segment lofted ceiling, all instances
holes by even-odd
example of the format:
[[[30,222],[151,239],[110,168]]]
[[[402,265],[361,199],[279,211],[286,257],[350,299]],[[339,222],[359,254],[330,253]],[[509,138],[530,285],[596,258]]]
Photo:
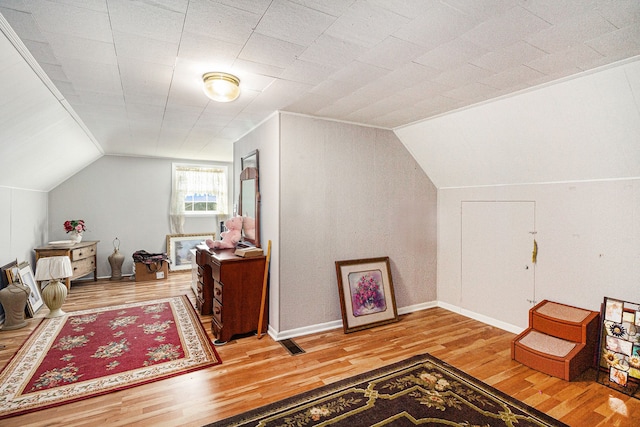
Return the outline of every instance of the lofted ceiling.
[[[87,157],[106,154],[231,161],[233,143],[277,110],[392,129],[595,68],[640,54],[640,2],[633,0],[173,0],[0,0],[0,13],[15,33],[37,63],[31,66],[47,84],[53,83],[56,101],[68,111],[95,146]],[[232,103],[216,103],[203,96],[201,75],[210,71],[229,71],[241,79],[242,96]]]

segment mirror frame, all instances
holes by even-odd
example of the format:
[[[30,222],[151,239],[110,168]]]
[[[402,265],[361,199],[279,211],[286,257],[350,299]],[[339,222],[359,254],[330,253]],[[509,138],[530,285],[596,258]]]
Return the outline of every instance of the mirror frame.
[[[247,167],[242,172],[240,176],[239,212],[239,215],[244,217],[242,204],[243,196],[243,181],[251,180],[255,180],[255,216],[256,214],[255,223],[255,238],[253,239],[247,238],[243,226],[242,235],[242,241],[248,242],[257,247],[261,247],[260,244],[260,199],[259,186],[258,169],[255,167]],[[257,150],[256,155],[257,157]]]
[[[259,162],[258,151],[257,149],[241,158],[241,171],[244,171],[247,167],[252,167],[258,170],[259,168]]]

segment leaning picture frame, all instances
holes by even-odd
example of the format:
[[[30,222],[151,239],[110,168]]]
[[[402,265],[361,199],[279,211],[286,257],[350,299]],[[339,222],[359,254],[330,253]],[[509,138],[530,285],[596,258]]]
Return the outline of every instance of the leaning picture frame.
[[[13,279],[12,272],[13,268],[17,267],[18,264],[17,259],[1,267],[0,268],[0,289],[4,288],[14,281]]]
[[[191,268],[191,250],[208,239],[214,240],[216,235],[214,231],[213,233],[187,234],[174,234],[166,236],[166,241],[167,253],[170,261],[169,266],[170,270],[173,271],[187,270]]]
[[[33,270],[28,262],[22,262],[18,267],[18,275],[20,283],[28,287],[31,291],[27,301],[27,307],[29,314],[33,317],[44,304],[37,282],[35,280]]]
[[[398,321],[398,317],[391,273],[389,257],[335,261],[343,322],[344,333],[349,333]]]

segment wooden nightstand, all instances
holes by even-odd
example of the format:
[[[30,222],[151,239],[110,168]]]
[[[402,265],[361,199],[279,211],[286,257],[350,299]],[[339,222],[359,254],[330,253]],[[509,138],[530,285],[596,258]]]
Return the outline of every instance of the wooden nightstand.
[[[73,276],[64,280],[68,289],[70,289],[70,281],[87,275],[93,272],[94,277],[94,281],[97,281],[97,243],[100,241],[83,241],[72,246],[62,248],[48,245],[34,249],[36,256],[36,263],[39,258],[54,256],[69,256],[70,258],[73,270]]]
[[[213,314],[212,323],[212,333],[217,337],[216,344],[221,344],[230,340],[233,336],[249,333],[258,329],[266,255],[244,258],[234,255],[235,249],[217,249],[213,251],[206,247],[197,246],[197,259],[199,280],[196,301],[197,310],[203,315]],[[262,333],[267,332],[267,322],[264,323]]]

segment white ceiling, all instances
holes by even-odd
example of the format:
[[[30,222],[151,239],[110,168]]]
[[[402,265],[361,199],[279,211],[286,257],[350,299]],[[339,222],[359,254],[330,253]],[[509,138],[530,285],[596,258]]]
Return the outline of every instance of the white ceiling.
[[[61,102],[76,112],[103,153],[211,160],[232,160],[232,143],[277,110],[292,112],[392,129],[640,54],[640,2],[636,0],[223,0],[0,0],[0,11],[62,96]],[[219,104],[205,98],[201,88],[201,74],[210,71],[228,71],[241,78],[242,95],[233,103]]]

